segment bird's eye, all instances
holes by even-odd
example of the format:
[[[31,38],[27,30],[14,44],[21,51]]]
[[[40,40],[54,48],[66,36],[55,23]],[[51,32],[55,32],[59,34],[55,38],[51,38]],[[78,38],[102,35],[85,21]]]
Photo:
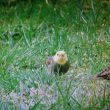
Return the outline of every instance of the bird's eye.
[[[58,53],[57,56],[59,55]]]

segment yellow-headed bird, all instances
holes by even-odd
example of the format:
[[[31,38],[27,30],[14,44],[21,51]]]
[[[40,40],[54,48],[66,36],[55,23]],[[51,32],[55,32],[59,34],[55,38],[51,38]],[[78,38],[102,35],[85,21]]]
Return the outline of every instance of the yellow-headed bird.
[[[60,51],[56,52],[56,54],[54,56],[50,57],[46,60],[46,65],[48,73],[51,74],[60,75],[64,74],[68,71],[70,66],[67,55],[65,52],[66,51]]]

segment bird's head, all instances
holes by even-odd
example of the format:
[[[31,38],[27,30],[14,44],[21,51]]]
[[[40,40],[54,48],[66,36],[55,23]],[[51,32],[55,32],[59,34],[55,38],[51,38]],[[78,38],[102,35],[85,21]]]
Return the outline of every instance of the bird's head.
[[[58,64],[63,65],[68,61],[67,54],[63,51],[60,51],[56,52],[56,53],[53,58],[54,62]]]

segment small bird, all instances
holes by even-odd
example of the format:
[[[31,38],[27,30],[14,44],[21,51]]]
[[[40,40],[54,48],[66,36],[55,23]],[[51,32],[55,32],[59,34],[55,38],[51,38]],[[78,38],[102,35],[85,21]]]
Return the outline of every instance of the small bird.
[[[65,52],[66,51],[60,51],[56,52],[56,54],[54,56],[50,57],[46,60],[46,65],[48,73],[51,74],[60,75],[64,74],[68,71],[70,66],[67,55]]]
[[[110,67],[109,67],[105,69],[97,75],[97,78],[102,78],[108,80],[110,80]]]

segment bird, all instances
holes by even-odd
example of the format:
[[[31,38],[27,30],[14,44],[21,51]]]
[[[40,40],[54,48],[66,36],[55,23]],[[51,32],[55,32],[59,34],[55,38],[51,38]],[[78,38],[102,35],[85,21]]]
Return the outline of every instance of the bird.
[[[101,73],[100,71],[99,75],[98,73],[96,77],[98,78],[107,79],[105,80],[110,80],[110,67],[105,68]]]
[[[70,65],[70,63],[69,63],[67,55],[65,51],[63,50],[59,51],[57,51],[55,55],[50,57],[46,60],[46,65],[47,71],[49,74],[60,75],[58,76],[65,74],[67,72],[68,72]]]

